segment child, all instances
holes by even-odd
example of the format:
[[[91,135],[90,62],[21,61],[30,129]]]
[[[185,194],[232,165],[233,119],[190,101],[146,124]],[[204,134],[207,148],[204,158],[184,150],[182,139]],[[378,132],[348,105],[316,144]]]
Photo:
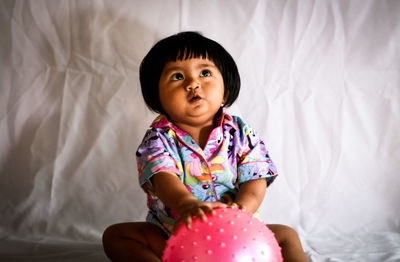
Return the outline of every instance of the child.
[[[276,169],[270,158],[263,142],[239,117],[231,116],[225,112],[224,107],[230,106],[238,97],[240,86],[240,77],[234,60],[224,48],[214,41],[194,32],[183,32],[161,40],[151,49],[142,62],[140,69],[140,79],[143,97],[150,110],[160,113],[147,132],[136,153],[140,184],[147,194],[149,211],[147,217],[147,222],[135,222],[112,225],[105,230],[103,237],[104,250],[111,261],[160,261],[166,241],[179,224],[183,223],[190,228],[193,216],[206,221],[206,213],[213,214],[213,209],[220,207],[239,208],[253,213],[257,211],[264,197],[266,189],[276,176]],[[282,253],[285,261],[307,261],[297,234],[292,228],[281,225],[267,225],[274,233],[282,249]]]

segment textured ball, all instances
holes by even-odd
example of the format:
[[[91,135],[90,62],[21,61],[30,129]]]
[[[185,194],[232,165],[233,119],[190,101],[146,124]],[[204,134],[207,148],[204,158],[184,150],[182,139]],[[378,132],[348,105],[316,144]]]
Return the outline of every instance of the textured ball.
[[[265,224],[251,214],[238,209],[228,208],[218,208],[215,215],[211,215],[207,214],[207,221],[203,222],[198,218],[193,218],[191,229],[187,229],[185,225],[181,225],[176,232],[170,238],[167,242],[162,259],[163,262],[231,262],[279,262],[283,261],[280,248],[272,232],[267,228]]]

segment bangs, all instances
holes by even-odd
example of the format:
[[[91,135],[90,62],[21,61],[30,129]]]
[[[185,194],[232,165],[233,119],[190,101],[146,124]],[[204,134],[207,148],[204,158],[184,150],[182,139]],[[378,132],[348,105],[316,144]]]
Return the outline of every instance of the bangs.
[[[209,39],[207,39],[197,34],[181,34],[180,36],[170,39],[169,43],[166,43],[163,50],[164,56],[164,62],[179,61],[191,59],[195,58],[208,59],[215,63],[216,57],[218,57],[218,53],[221,53],[217,46],[217,43]]]
[[[191,59],[201,58],[202,59],[209,59],[209,57],[208,53],[204,48],[202,49],[194,49],[193,47],[189,48],[188,47],[184,47],[183,49],[178,50],[177,54],[175,56],[175,61],[181,61]]]

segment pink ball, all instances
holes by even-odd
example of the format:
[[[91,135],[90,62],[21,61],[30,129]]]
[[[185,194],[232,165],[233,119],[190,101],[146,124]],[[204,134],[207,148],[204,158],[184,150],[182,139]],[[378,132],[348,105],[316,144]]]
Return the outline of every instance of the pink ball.
[[[238,209],[228,208],[219,208],[215,209],[216,215],[207,215],[207,221],[203,222],[198,218],[193,218],[192,229],[187,229],[185,225],[181,225],[176,232],[169,239],[166,244],[162,259],[163,262],[234,262],[283,262],[280,248],[272,232],[266,226],[263,222],[256,218],[251,214]]]

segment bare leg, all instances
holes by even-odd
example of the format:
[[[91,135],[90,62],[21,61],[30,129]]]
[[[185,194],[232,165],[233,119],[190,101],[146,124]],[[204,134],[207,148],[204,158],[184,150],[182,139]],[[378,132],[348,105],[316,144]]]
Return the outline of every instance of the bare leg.
[[[134,222],[130,223],[122,223],[113,225],[107,228],[103,234],[103,247],[106,254],[113,262],[122,262],[126,261],[133,262],[160,262],[161,260],[162,253],[165,247],[165,243],[167,238],[164,232],[155,225],[145,222]]]
[[[290,227],[284,225],[274,224],[267,224],[268,228],[275,234],[277,241],[282,249],[282,255],[285,262],[307,262],[308,260],[304,252],[298,235],[296,231]]]

